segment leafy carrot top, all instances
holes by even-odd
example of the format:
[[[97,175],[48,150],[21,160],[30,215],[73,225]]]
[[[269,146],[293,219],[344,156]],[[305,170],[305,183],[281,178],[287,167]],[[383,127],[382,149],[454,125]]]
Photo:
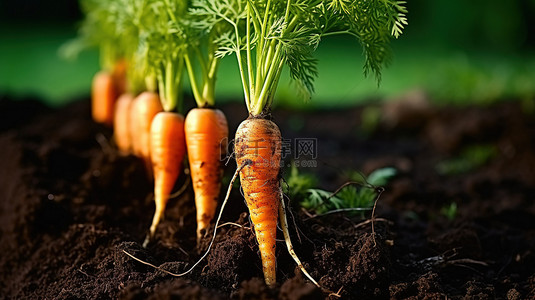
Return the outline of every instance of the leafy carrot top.
[[[389,41],[392,36],[399,37],[406,22],[404,1],[384,0],[334,0],[330,1],[312,0],[262,0],[258,1],[246,0],[194,0],[192,13],[202,17],[201,26],[208,29],[223,21],[231,25],[233,30],[225,33],[219,37],[220,47],[216,55],[221,57],[235,53],[239,69],[246,103],[250,114],[257,115],[269,109],[284,65],[289,68],[290,75],[302,92],[309,97],[314,90],[313,83],[317,73],[317,62],[313,54],[323,37],[331,35],[347,34],[355,37],[363,47],[365,59],[364,72],[367,76],[372,71],[379,83],[381,69],[388,61],[390,53]]]

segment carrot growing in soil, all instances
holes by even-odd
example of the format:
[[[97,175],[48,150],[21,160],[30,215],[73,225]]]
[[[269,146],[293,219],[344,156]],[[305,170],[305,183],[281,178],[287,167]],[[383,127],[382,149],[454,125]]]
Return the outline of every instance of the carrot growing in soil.
[[[113,75],[109,72],[102,70],[95,74],[93,78],[91,92],[91,109],[92,117],[95,122],[111,126],[113,121],[115,100],[118,95],[113,77]]]
[[[134,100],[134,95],[131,93],[123,93],[117,100],[115,104],[113,128],[114,128],[114,138],[118,149],[121,154],[130,154],[132,150],[132,137],[130,129],[130,115],[132,104]]]
[[[119,57],[117,51],[108,49],[111,47],[106,41],[102,41],[100,54],[102,58],[101,61],[101,70],[95,74],[92,81],[91,96],[91,107],[92,117],[95,122],[104,124],[110,127],[113,126],[115,103],[120,94],[121,95],[125,88],[126,80],[125,67],[126,63],[124,59]]]
[[[148,70],[146,53],[140,49],[141,40],[148,30],[144,24],[148,24],[151,17],[150,10],[147,10],[147,1],[141,0],[114,0],[107,3],[107,8],[114,12],[113,23],[116,31],[119,35],[119,40],[124,59],[120,60],[116,68],[116,76],[119,89],[123,91],[115,106],[114,129],[114,137],[119,151],[125,154],[134,153],[145,161],[149,174],[151,173],[148,140],[150,125],[155,114],[162,110],[158,94],[156,93],[155,78]]]
[[[278,208],[280,204],[280,191],[279,178],[281,155],[281,132],[274,122],[261,118],[249,118],[241,123],[236,131],[235,146],[236,161],[238,166],[247,162],[250,164],[240,172],[240,181],[253,224],[261,255],[264,276],[267,286],[273,286],[276,282],[276,259],[275,255]]]
[[[133,154],[143,159],[146,165],[149,174],[152,172],[150,167],[149,140],[150,125],[155,115],[159,112],[163,111],[159,96],[152,88],[141,88],[140,83],[134,84],[130,83],[130,91],[122,94],[117,100],[115,104],[113,130],[114,128],[114,138],[119,151],[123,154]],[[144,89],[147,90],[135,97],[134,95]]]
[[[144,161],[150,175],[151,171],[152,173],[150,150],[150,143],[151,123],[156,114],[163,111],[163,110],[158,93],[146,91],[140,94],[134,101],[132,105],[130,117],[130,128],[132,136],[132,145],[133,153]]]
[[[226,31],[231,29],[224,21],[207,28],[203,28],[202,20],[193,13],[189,13],[185,16],[171,16],[177,27],[182,27],[188,36],[185,46],[184,60],[194,98],[198,107],[190,110],[185,119],[185,132],[190,171],[194,190],[197,219],[197,244],[207,232],[211,222],[214,217],[218,202],[223,173],[222,162],[222,157],[226,156],[228,135],[228,127],[227,120],[223,112],[215,108],[215,88],[216,76],[220,60],[215,54],[218,48],[217,39]]]
[[[214,216],[217,207],[223,171],[222,166],[221,155],[226,153],[228,134],[228,127],[226,117],[220,110],[212,108],[194,108],[188,113],[185,123],[185,132],[189,163],[195,196],[195,201],[197,212],[197,244],[207,230]]]
[[[266,285],[273,286],[276,282],[276,271],[275,242],[278,214],[279,210],[283,230],[290,253],[303,272],[315,283],[306,271],[295,254],[289,238],[280,182],[281,134],[276,124],[270,120],[271,106],[284,65],[288,65],[290,75],[305,96],[309,97],[313,91],[313,80],[317,74],[316,61],[312,54],[323,36],[348,34],[357,38],[363,47],[366,58],[365,73],[373,71],[377,77],[388,56],[388,44],[391,34],[398,37],[405,22],[403,2],[390,0],[350,1],[288,0],[284,2],[267,0],[261,1],[236,0],[232,1],[212,0],[204,1],[193,1],[197,14],[204,16],[207,28],[224,19],[233,27],[233,33],[220,37],[221,45],[218,55],[236,54],[246,105],[250,115],[237,129],[235,141],[235,155],[238,166],[248,163],[240,172],[240,180],[258,241]]]
[[[92,117],[94,121],[112,127],[114,114],[114,103],[118,96],[124,91],[125,73],[125,61],[123,58],[124,53],[119,45],[120,34],[115,27],[116,16],[109,8],[108,1],[94,0],[84,0],[80,3],[85,16],[79,30],[78,37],[62,46],[60,51],[63,56],[74,58],[81,51],[87,48],[98,47],[100,60],[100,71],[96,73],[93,78],[91,92],[91,107]]]
[[[151,156],[154,175],[154,194],[156,207],[153,222],[150,228],[149,240],[154,234],[159,221],[163,215],[168,198],[180,173],[186,150],[184,140],[184,118],[180,114],[172,112],[160,112],[154,118],[151,128],[150,136]]]
[[[153,1],[148,4],[154,14],[152,30],[144,41],[148,51],[147,59],[152,73],[156,75],[159,87],[161,105],[165,112],[158,112],[152,121],[150,133],[150,155],[154,177],[154,193],[156,208],[152,223],[143,245],[146,246],[154,236],[158,225],[164,213],[166,205],[173,187],[182,170],[182,166],[186,150],[184,131],[184,119],[182,115],[173,111],[181,109],[182,91],[182,76],[184,72],[184,59],[183,59],[185,35],[180,29],[170,25],[172,20],[171,16],[183,15],[186,9],[184,1],[164,1],[165,3],[158,1]]]

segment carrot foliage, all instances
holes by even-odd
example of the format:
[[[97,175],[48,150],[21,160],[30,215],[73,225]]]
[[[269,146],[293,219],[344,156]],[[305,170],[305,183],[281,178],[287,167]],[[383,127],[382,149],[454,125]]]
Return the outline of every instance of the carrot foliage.
[[[246,0],[192,0],[193,14],[202,17],[201,25],[205,28],[211,28],[222,21],[227,23],[234,29],[218,37],[219,49],[216,54],[219,58],[234,53],[238,63],[246,105],[251,114],[258,115],[269,110],[284,66],[288,67],[290,75],[305,96],[309,97],[314,91],[313,81],[317,75],[317,61],[312,54],[324,36],[347,34],[355,37],[362,45],[365,57],[364,74],[373,72],[379,82],[381,69],[388,61],[390,52],[389,41],[392,36],[398,37],[407,23],[405,1],[385,0],[333,0],[329,1],[313,0],[291,0],[287,1],[265,0],[256,1]]]
[[[140,62],[145,62],[147,67],[146,76],[156,76],[158,84],[158,89],[164,110],[169,111],[177,109],[181,109],[182,91],[182,76],[184,72],[184,63],[185,43],[187,36],[182,26],[179,26],[180,17],[186,14],[187,7],[185,1],[159,0],[144,0],[148,3],[143,13],[149,14],[147,22],[144,26],[144,30],[140,34],[140,42],[138,50],[142,58]]]
[[[387,184],[391,178],[395,176],[397,172],[392,168],[383,168],[373,171],[366,179],[362,174],[358,173],[353,177],[354,181],[337,190],[335,193],[315,188],[309,188],[301,192],[298,196],[298,201],[302,207],[317,214],[323,214],[335,211],[346,211],[350,213],[361,213],[371,209],[380,193],[378,188]],[[300,181],[294,178],[295,183]],[[290,190],[294,187],[290,185]]]
[[[159,85],[160,96],[165,110],[173,110],[180,104],[182,87],[182,77],[184,70],[188,72],[193,95],[199,107],[213,106],[215,101],[214,95],[216,75],[220,59],[214,54],[219,47],[217,42],[224,31],[230,29],[227,23],[214,23],[209,27],[204,26],[203,21],[192,9],[190,1],[176,0],[136,0],[145,3],[141,6],[142,11],[138,14],[144,22],[138,22],[139,32],[139,41],[138,54],[141,64],[141,68],[146,70],[146,76],[155,76]]]
[[[226,35],[233,29],[226,22],[218,21],[209,22],[208,26],[204,19],[205,16],[197,14],[196,9],[190,5],[187,16],[183,16],[181,25],[187,33],[186,49],[184,58],[188,74],[193,95],[199,107],[214,106],[215,102],[215,85],[217,72],[221,58],[222,57],[215,55],[221,45],[221,37]]]
[[[68,58],[74,58],[82,51],[86,49],[95,47],[99,49],[100,59],[100,66],[102,70],[112,71],[116,63],[123,55],[123,49],[120,45],[120,35],[117,29],[116,24],[117,16],[120,12],[112,5],[110,6],[108,1],[102,0],[81,0],[80,5],[85,17],[80,25],[77,38],[73,39],[62,46],[60,50],[61,55]]]

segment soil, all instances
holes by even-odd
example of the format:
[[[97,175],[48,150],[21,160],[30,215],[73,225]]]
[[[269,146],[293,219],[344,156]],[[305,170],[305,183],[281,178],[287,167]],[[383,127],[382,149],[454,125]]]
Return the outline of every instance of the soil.
[[[258,247],[251,229],[242,195],[238,189],[233,190],[222,222],[233,222],[220,228],[209,256],[191,274],[177,278],[131,259],[123,251],[169,271],[182,272],[201,256],[195,240],[195,212],[191,187],[168,203],[165,219],[159,226],[155,241],[145,249],[141,245],[151,220],[154,208],[150,185],[141,162],[130,156],[120,156],[114,148],[111,130],[92,122],[89,117],[89,100],[81,99],[61,108],[49,108],[35,100],[0,98],[0,298],[13,299],[394,299],[535,299],[535,115],[525,110],[519,101],[504,102],[486,107],[437,107],[412,101],[318,112],[299,112],[278,108],[273,116],[287,142],[305,138],[317,138],[316,167],[299,167],[302,172],[314,173],[319,179],[319,187],[331,191],[349,180],[347,172],[359,170],[366,174],[380,167],[394,167],[398,171],[378,201],[373,228],[369,213],[365,218],[345,213],[310,218],[295,201],[289,203],[291,232],[295,250],[313,277],[317,278],[324,290],[318,289],[303,277],[287,252],[283,241],[277,243],[278,285],[271,290],[263,282]],[[472,164],[456,164],[468,148],[482,146],[492,150],[487,158]],[[242,104],[223,105],[232,132],[246,115]],[[232,158],[226,167],[226,183],[236,168]],[[177,190],[188,182],[183,174],[176,184]],[[373,113],[384,117],[374,123]],[[291,149],[288,162],[297,149]]]

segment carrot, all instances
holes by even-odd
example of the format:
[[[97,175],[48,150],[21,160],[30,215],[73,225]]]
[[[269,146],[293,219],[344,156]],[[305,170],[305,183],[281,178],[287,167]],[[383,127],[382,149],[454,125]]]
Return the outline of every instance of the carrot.
[[[104,124],[110,126],[113,124],[113,114],[114,104],[117,94],[114,79],[112,74],[106,71],[100,71],[93,76],[92,87],[92,117],[95,122]]]
[[[268,286],[273,286],[276,282],[276,270],[275,241],[277,228],[278,210],[280,203],[280,188],[279,177],[281,154],[281,134],[276,124],[269,120],[258,118],[249,118],[240,124],[236,132],[235,145],[235,154],[238,167],[247,162],[249,164],[240,171],[240,180],[258,242],[261,256],[265,281]]]
[[[144,1],[143,5],[135,5],[140,10],[134,14],[139,16],[139,22],[147,36],[139,41],[139,46],[143,49],[151,49],[139,59],[138,64],[146,66],[145,72],[147,81],[146,87],[150,89],[154,82],[158,88],[159,97],[155,96],[151,98],[160,100],[159,109],[165,111],[157,114],[152,123],[150,133],[150,141],[140,142],[144,146],[151,145],[148,150],[152,164],[152,172],[154,176],[154,194],[156,205],[156,209],[150,229],[142,246],[147,246],[153,237],[159,222],[164,212],[169,195],[182,169],[182,163],[186,150],[184,132],[184,116],[173,111],[180,112],[182,108],[184,61],[183,57],[185,37],[171,23],[185,13],[185,3],[173,1]],[[149,18],[144,18],[144,14],[149,14]],[[146,151],[141,148],[141,154]],[[174,34],[169,34],[172,30]]]
[[[131,110],[130,125],[132,137],[132,146],[133,154],[143,159],[149,173],[152,173],[150,151],[150,131],[151,123],[155,115],[163,110],[158,94],[153,92],[142,92],[134,101]]]
[[[127,90],[127,70],[128,66],[127,61],[125,58],[121,58],[116,61],[114,66],[112,75],[114,80],[115,87],[118,95],[120,95],[126,92]]]
[[[188,153],[189,163],[195,197],[195,201],[197,212],[197,242],[202,237],[214,216],[217,207],[223,172],[221,161],[221,155],[226,154],[228,133],[228,127],[225,115],[219,109],[203,108],[193,108],[187,115],[185,121],[185,134]]]
[[[221,161],[221,155],[226,153],[228,134],[228,127],[226,117],[220,110],[212,109],[215,105],[215,92],[216,76],[221,57],[216,54],[219,48],[217,40],[221,38],[222,26],[213,26],[210,30],[206,30],[192,27],[184,30],[192,34],[188,37],[184,59],[192,93],[198,108],[190,110],[186,118],[186,137],[191,175],[193,183],[197,213],[197,244],[200,245],[201,238],[207,230],[217,207],[223,171]],[[190,15],[185,18],[191,18],[193,24],[199,21],[196,17]]]
[[[130,93],[123,93],[117,100],[114,111],[114,138],[117,146],[119,150],[122,154],[129,154],[132,149],[132,138],[130,128],[129,126],[130,122],[130,112],[134,99],[134,95]]]
[[[94,1],[81,1],[80,7],[85,15],[80,25],[79,36],[62,47],[61,53],[65,56],[75,58],[81,51],[91,47],[98,47],[100,67],[100,71],[95,74],[92,81],[91,95],[92,117],[94,121],[112,127],[114,115],[113,116],[114,103],[116,99],[123,91],[117,90],[117,85],[116,78],[120,77],[123,62],[119,61],[124,57],[123,44],[119,42],[124,36],[124,31],[117,31],[118,27],[117,10],[110,9],[109,3]]]
[[[138,112],[139,100],[141,99],[140,94],[132,100],[130,107],[129,114],[128,123],[127,125],[129,129],[131,140],[131,151],[134,156],[140,157],[140,150],[141,146],[139,140],[139,136],[135,137],[134,136],[137,131],[138,121],[140,117]]]
[[[169,196],[176,181],[182,170],[182,164],[186,151],[184,132],[184,120],[183,116],[177,113],[169,112],[159,112],[153,119],[150,132],[150,151],[152,162],[154,178],[154,193],[156,208],[152,223],[150,229],[148,238],[145,241],[144,246],[153,237],[160,220],[164,212]]]

